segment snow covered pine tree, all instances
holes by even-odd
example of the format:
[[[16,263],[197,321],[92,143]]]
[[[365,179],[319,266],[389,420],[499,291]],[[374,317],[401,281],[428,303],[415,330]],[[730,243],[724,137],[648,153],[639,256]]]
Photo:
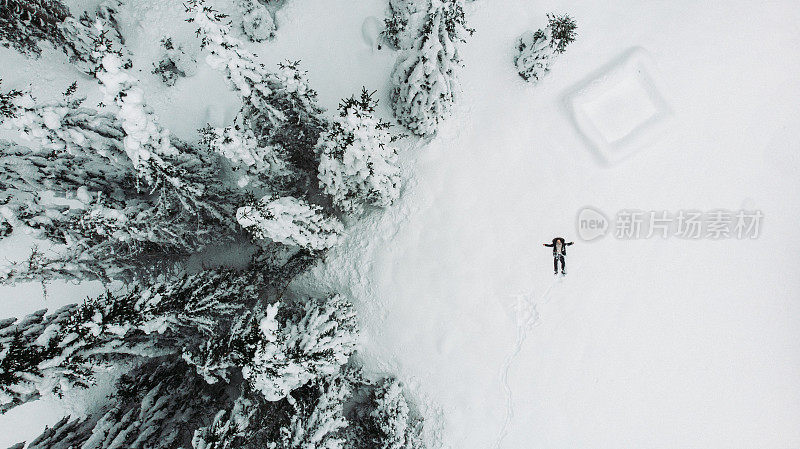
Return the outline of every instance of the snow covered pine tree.
[[[31,442],[26,448],[30,449],[161,449],[190,448],[195,429],[208,423],[216,411],[231,401],[225,385],[209,385],[178,359],[166,357],[153,359],[121,377],[117,383],[117,391],[97,410],[85,417],[76,419],[64,418]],[[25,447],[22,443],[15,448]]]
[[[558,55],[564,52],[567,46],[575,39],[577,26],[575,20],[568,15],[559,16],[547,14],[548,26],[535,32],[528,31],[521,36],[518,41],[518,53],[514,60],[515,65],[521,77],[528,82],[536,83],[549,72],[552,64]]]
[[[331,215],[333,204],[319,186],[320,155],[315,149],[322,132],[331,128],[296,62],[282,65],[276,74],[266,71],[219,22],[222,17],[196,0],[187,4],[216,63],[243,98],[243,107],[232,127],[207,130],[206,143],[246,180],[233,189],[222,182],[216,156],[196,149],[171,137],[144,103],[144,91],[125,69],[125,58],[100,35],[92,39],[95,75],[101,82],[106,112],[83,107],[70,96],[62,103],[37,104],[28,93],[14,91],[0,95],[0,114],[26,136],[42,145],[33,149],[3,142],[0,169],[3,235],[23,229],[67,251],[52,260],[35,251],[29,261],[3,274],[8,281],[65,277],[77,280],[116,278],[137,268],[129,260],[188,255],[207,245],[234,240],[241,228],[237,221],[261,214],[245,226],[277,243],[262,246],[245,271],[206,270],[193,274],[166,272],[160,281],[142,276],[129,289],[65,308],[48,315],[43,310],[23,319],[0,321],[0,407],[3,411],[43,396],[94,383],[96,370],[126,360],[138,365],[116,383],[117,392],[82,419],[61,421],[27,446],[36,449],[197,448],[341,449],[358,446],[348,427],[361,426],[344,415],[346,402],[353,401],[352,388],[365,385],[347,367],[356,346],[356,320],[352,305],[338,294],[322,299],[284,294],[291,279],[338,239],[343,225]],[[417,447],[407,436],[410,422],[397,388],[378,390],[367,409],[380,447]],[[328,134],[330,154],[374,149],[362,140],[391,141],[383,125],[370,122],[374,104],[368,96],[354,100],[343,118],[360,119]],[[374,173],[374,180],[360,173],[347,188],[357,190],[364,184],[379,184],[389,193],[387,172]],[[49,190],[80,204],[66,207],[48,201],[41,193]],[[369,167],[377,157],[393,160],[395,150],[360,159]],[[338,162],[332,156],[326,169],[334,171]],[[268,199],[252,201],[256,192]],[[371,204],[373,197],[358,199]]]
[[[245,169],[251,176],[251,181],[275,194],[301,196],[316,186],[319,159],[314,149],[320,134],[328,125],[322,115],[323,109],[317,104],[316,93],[309,85],[297,62],[281,63],[277,72],[272,72],[256,61],[256,56],[247,51],[240,40],[231,35],[230,25],[223,22],[227,17],[204,5],[203,0],[189,0],[187,4],[190,20],[197,25],[202,48],[210,52],[206,60],[211,66],[223,72],[230,87],[241,96],[243,105],[236,117],[232,126],[225,131],[214,130],[215,135],[237,136],[243,144],[238,153],[247,153],[233,162],[244,162],[251,166],[260,161],[282,161],[272,170],[262,170],[257,166]]]
[[[5,156],[0,163],[0,180],[8,190],[0,198],[6,228],[28,225],[36,232],[35,236],[66,247],[56,258],[43,259],[36,252],[29,261],[10,267],[0,274],[5,282],[48,279],[62,277],[86,280],[97,279],[127,278],[153,267],[153,262],[168,262],[183,258],[213,243],[231,241],[240,231],[233,204],[244,201],[245,193],[227,188],[218,182],[220,171],[216,156],[191,147],[171,137],[143,102],[143,93],[136,80],[123,70],[124,61],[116,53],[107,53],[98,72],[111,112],[101,112],[81,106],[81,101],[70,98],[61,103],[36,104],[30,94],[14,91],[0,96],[3,117],[25,137],[41,143],[41,149],[30,151],[4,142],[0,149]],[[48,190],[80,201],[81,205],[69,208],[45,206],[38,194]]]
[[[343,224],[336,217],[326,215],[321,207],[290,196],[276,198],[268,195],[257,201],[239,208],[235,214],[240,225],[258,239],[266,239],[288,245],[296,245],[313,252],[323,251],[338,243],[344,230]]]
[[[38,56],[41,51],[37,42],[44,40],[50,42],[55,48],[62,48],[69,45],[67,40],[59,26],[70,14],[69,9],[63,4],[57,0],[0,0],[0,42],[4,45],[25,54]]]
[[[419,34],[411,49],[401,51],[391,77],[393,88],[391,96],[392,106],[397,120],[415,134],[422,136],[434,135],[439,125],[451,112],[459,87],[457,79],[457,72],[461,65],[461,61],[458,48],[473,30],[466,28],[463,4],[463,0],[431,0],[431,5]]]
[[[345,377],[338,375],[331,377],[318,379],[293,391],[290,396],[278,401],[268,401],[261,395],[245,388],[229,409],[220,410],[210,425],[196,430],[192,443],[195,449],[309,449],[315,448],[336,449],[349,449],[355,447],[344,440],[347,433],[343,431],[349,424],[342,411],[350,393],[349,382]]]
[[[69,305],[47,316],[45,309],[17,321],[10,319],[0,322],[0,413],[49,393],[58,395],[71,388],[91,385],[97,372],[120,361],[195,352],[208,341],[228,334],[236,319],[258,301],[261,290],[269,286],[268,270],[254,267],[240,272],[228,270],[207,270],[194,274],[182,274],[168,281],[139,286],[124,294],[107,293],[84,303]]]
[[[396,148],[391,144],[397,139],[388,132],[390,125],[374,116],[377,100],[373,100],[372,95],[364,88],[359,99],[351,97],[342,101],[339,106],[339,116],[333,123],[329,130],[321,135],[318,149],[320,155],[319,183],[325,193],[331,196],[336,207],[342,211],[349,213],[360,213],[365,205],[369,205],[381,207],[389,205],[400,196],[400,176]]]
[[[355,348],[355,317],[349,303],[337,296],[325,300],[305,299],[288,303],[285,307],[278,303],[267,304],[264,313],[247,301],[258,297],[258,285],[267,285],[266,280],[225,272],[208,282],[206,271],[163,291],[150,291],[73,307],[44,318],[43,312],[14,325],[4,321],[3,336],[15,345],[1,351],[8,356],[1,380],[11,380],[4,388],[11,406],[37,398],[46,384],[74,385],[72,374],[79,372],[88,383],[95,363],[118,356],[151,358],[142,367],[123,377],[110,404],[80,420],[63,420],[32,443],[32,447],[81,447],[85,449],[128,447],[171,447],[175,444],[185,444],[195,428],[193,443],[195,448],[256,447],[284,448],[345,447],[341,430],[348,425],[342,410],[350,394],[350,383],[341,371]],[[191,353],[204,338],[227,342],[214,351],[201,367]],[[231,404],[226,393],[232,386],[241,389],[240,397]],[[225,367],[225,376],[216,375],[204,369],[209,366]],[[241,320],[252,324],[240,327]]]
[[[243,376],[253,389],[261,392],[267,400],[274,401],[284,398],[293,390],[317,378],[336,374],[355,349],[356,333],[355,315],[350,304],[338,295],[324,300],[309,299],[293,309],[285,309],[286,313],[280,316],[281,304],[277,303],[267,307],[265,314],[259,323],[259,340],[248,363],[243,369]]]
[[[315,147],[321,133],[328,125],[316,100],[316,93],[309,85],[296,62],[280,64],[278,72],[274,73],[267,70],[243,47],[242,42],[231,35],[229,26],[223,22],[225,16],[208,7],[200,0],[186,2],[191,21],[197,24],[203,47],[211,53],[207,61],[214,67],[223,71],[231,87],[242,96],[243,105],[232,126],[224,129],[207,128],[204,132],[208,146],[225,157],[241,175],[239,184],[263,195],[261,200],[242,203],[237,212],[239,223],[260,239],[267,239],[316,251],[327,249],[337,242],[344,227],[337,218],[331,215],[332,208],[312,201],[318,189],[317,181],[320,159]]]
[[[46,40],[54,47],[63,51],[84,72],[93,74],[99,63],[92,53],[97,50],[95,43],[99,40],[105,44],[121,50],[124,43],[114,16],[120,5],[120,0],[104,0],[98,6],[93,17],[86,13],[79,19],[74,18],[67,7],[58,0],[0,0],[0,43],[7,47],[11,47],[27,55],[38,56],[41,52],[37,42]]]
[[[421,436],[422,420],[412,415],[400,382],[392,378],[387,378],[382,380],[372,394],[372,406],[374,407],[368,416],[370,427],[376,431],[372,438],[374,444],[381,449],[407,449],[423,447]]]
[[[384,378],[375,383],[366,381],[353,375],[352,388],[359,391],[352,396],[359,398],[350,404],[347,420],[351,423],[345,431],[349,449],[421,449],[427,446],[423,441],[424,422],[410,406],[404,394],[402,384],[395,378]]]
[[[195,449],[258,449],[262,448],[285,449],[333,448],[338,449],[423,449],[427,447],[423,435],[425,423],[410,407],[399,382],[391,378],[381,379],[376,386],[362,378],[359,368],[348,366],[336,375],[314,379],[305,385],[297,388],[284,398],[269,402],[259,393],[244,386],[232,406],[217,413],[212,424],[197,430],[193,442]]]

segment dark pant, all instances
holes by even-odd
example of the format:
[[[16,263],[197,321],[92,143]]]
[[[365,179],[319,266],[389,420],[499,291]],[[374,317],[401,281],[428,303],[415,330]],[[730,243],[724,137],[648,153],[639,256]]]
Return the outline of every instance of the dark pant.
[[[560,260],[561,266],[561,272],[565,274],[565,259],[563,255],[558,255],[554,256],[554,272],[558,273],[558,266]]]

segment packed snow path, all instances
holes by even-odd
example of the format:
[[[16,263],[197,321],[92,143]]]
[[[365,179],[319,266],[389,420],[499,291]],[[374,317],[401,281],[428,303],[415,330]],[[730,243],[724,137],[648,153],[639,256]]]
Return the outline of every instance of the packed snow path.
[[[533,327],[540,324],[542,307],[552,300],[553,293],[561,291],[563,295],[568,295],[568,290],[564,290],[563,283],[568,282],[563,275],[556,275],[553,280],[541,295],[537,296],[535,286],[524,294],[515,295],[516,299],[513,309],[516,326],[516,340],[503,364],[500,375],[501,385],[506,404],[505,416],[496,440],[491,448],[496,449],[501,447],[502,442],[506,436],[514,414],[514,401],[512,389],[508,379],[513,363],[521,351],[526,340]],[[586,262],[581,262],[576,269],[572,268],[569,272],[580,272],[580,267]]]
[[[557,278],[553,281],[537,302],[535,298],[535,291],[533,288],[529,293],[518,295],[515,310],[517,329],[517,337],[514,346],[505,361],[501,370],[501,379],[503,391],[506,401],[505,419],[503,421],[497,440],[492,447],[498,449],[506,435],[513,416],[513,393],[509,381],[509,372],[514,361],[521,350],[529,332],[539,319],[539,313],[536,306],[548,300],[551,291],[563,278]]]

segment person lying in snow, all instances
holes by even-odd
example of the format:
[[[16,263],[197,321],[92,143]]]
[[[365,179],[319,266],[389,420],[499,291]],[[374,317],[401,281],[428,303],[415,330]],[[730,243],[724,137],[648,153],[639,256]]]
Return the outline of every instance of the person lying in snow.
[[[543,246],[549,247],[553,247],[554,267],[554,274],[558,274],[558,265],[560,260],[561,266],[561,274],[565,276],[565,265],[566,247],[575,243],[573,242],[565,242],[565,238],[557,237],[552,240],[552,243],[548,244],[543,244]]]

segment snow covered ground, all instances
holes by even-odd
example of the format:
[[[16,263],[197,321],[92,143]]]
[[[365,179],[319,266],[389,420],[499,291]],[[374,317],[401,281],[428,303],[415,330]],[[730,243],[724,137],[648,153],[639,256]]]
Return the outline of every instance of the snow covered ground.
[[[799,35],[800,8],[793,2],[573,2],[509,0],[500,4],[479,0],[468,6],[468,22],[477,31],[464,47],[463,95],[456,115],[431,143],[409,141],[401,154],[410,179],[398,204],[352,225],[345,243],[331,252],[326,262],[292,286],[299,291],[339,290],[356,300],[363,328],[361,356],[372,371],[397,373],[432,416],[441,418],[441,439],[452,448],[709,448],[800,448],[800,276],[800,240],[794,227],[800,216],[800,131]],[[279,14],[277,40],[252,46],[268,66],[284,59],[301,59],[324,106],[332,110],[340,99],[365,87],[377,90],[387,119],[388,78],[396,54],[371,49],[361,37],[364,18],[385,14],[382,0],[292,0]],[[615,166],[602,165],[574,127],[565,101],[588,77],[635,46],[646,50],[666,85],[662,88],[675,116],[673,126],[655,142]],[[753,240],[617,239],[610,235],[589,243],[577,240],[576,215],[586,205],[613,217],[619,210],[760,210],[765,215],[760,237]],[[238,107],[217,73],[202,64],[198,74],[167,89],[147,68],[140,74],[163,124],[183,138],[196,139],[196,129],[208,122],[229,122]],[[546,79],[533,88],[517,77],[512,62],[515,39],[525,31],[544,26],[546,12],[569,13],[578,21],[578,39],[561,55]],[[156,59],[159,38],[170,32],[193,41],[179,1],[146,0],[129,3],[123,29],[141,69]],[[44,98],[56,96],[75,78],[84,93],[97,88],[52,52],[35,62],[0,48],[0,74],[6,87],[31,87]],[[58,402],[41,400],[0,416],[0,447],[31,437],[65,410]],[[98,286],[52,286],[46,301],[34,285],[0,288],[4,317],[77,300]],[[552,278],[550,249],[540,246],[558,234],[577,242],[569,249],[567,278]],[[613,108],[603,114],[608,136],[626,133]],[[92,1],[67,1],[74,12]],[[0,247],[7,258],[21,248]]]

